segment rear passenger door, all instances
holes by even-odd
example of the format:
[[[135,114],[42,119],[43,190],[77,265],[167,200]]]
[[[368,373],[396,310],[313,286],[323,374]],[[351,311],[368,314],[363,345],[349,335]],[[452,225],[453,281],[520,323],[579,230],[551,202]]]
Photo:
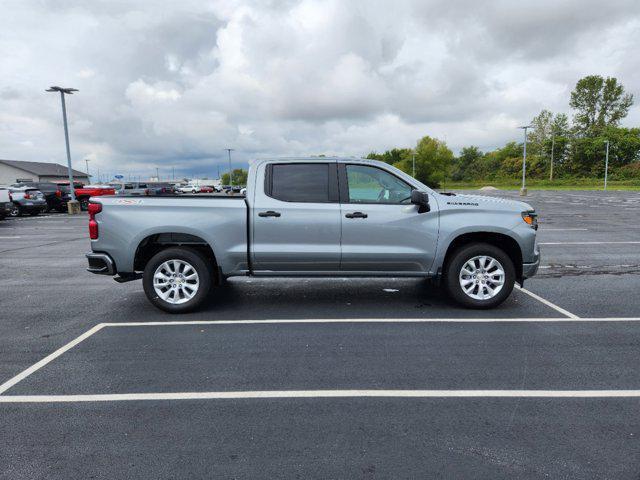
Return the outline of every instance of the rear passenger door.
[[[262,271],[271,273],[333,271],[339,271],[341,222],[338,198],[337,169],[335,162],[312,162],[308,163],[270,163],[261,165],[256,178],[265,178],[264,187],[256,184],[252,213],[252,234],[253,269],[257,275]]]

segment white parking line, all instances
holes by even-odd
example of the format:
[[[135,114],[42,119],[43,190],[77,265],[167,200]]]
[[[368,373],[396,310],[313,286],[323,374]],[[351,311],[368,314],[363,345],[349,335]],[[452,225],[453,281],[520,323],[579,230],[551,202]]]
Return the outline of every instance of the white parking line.
[[[540,228],[541,233],[543,230],[544,232],[549,231],[588,231],[588,229],[586,228],[546,228],[542,227],[544,228]]]
[[[1,385],[0,386],[0,395],[11,387],[52,361],[70,349],[103,328],[104,328],[105,324],[98,324],[86,332],[54,352]]]
[[[580,319],[580,317],[568,311],[530,291],[522,287],[515,285],[515,289],[516,288],[526,294],[555,310],[564,315],[572,319]]]
[[[58,395],[30,395],[0,396],[0,403],[35,403],[133,401],[190,400],[237,399],[274,399],[307,398],[462,398],[605,398],[609,397],[622,398],[640,398],[640,390],[377,390],[311,390],[201,392],[153,393]]]
[[[18,236],[0,236],[0,239],[19,239],[22,237]]]
[[[554,245],[597,245],[620,244],[640,244],[640,241],[588,241],[584,242],[539,242],[538,245],[545,245],[549,246]]]

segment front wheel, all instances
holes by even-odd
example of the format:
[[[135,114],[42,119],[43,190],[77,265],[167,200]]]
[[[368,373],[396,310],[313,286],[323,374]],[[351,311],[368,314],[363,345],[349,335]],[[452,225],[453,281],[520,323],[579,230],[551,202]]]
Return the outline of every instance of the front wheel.
[[[515,268],[510,258],[502,249],[489,244],[480,243],[469,245],[461,248],[455,252],[445,268],[444,283],[449,294],[455,301],[468,308],[483,309],[492,308],[502,303],[512,292],[515,282]]]
[[[184,313],[195,310],[204,302],[211,287],[211,271],[206,261],[197,251],[186,248],[178,247],[165,249],[152,257],[145,267],[143,278],[143,285],[146,296],[155,306],[170,313]]]
[[[22,211],[20,207],[18,205],[14,204],[13,204],[9,212],[9,216],[12,217],[17,217],[22,215]]]

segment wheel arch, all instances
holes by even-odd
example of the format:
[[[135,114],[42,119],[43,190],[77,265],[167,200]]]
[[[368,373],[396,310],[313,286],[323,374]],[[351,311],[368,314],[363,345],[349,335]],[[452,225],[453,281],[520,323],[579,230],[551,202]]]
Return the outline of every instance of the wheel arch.
[[[218,265],[214,251],[210,244],[202,238],[196,235],[186,233],[174,232],[163,232],[151,234],[147,236],[140,241],[136,249],[134,257],[134,271],[143,271],[146,265],[151,258],[159,252],[171,247],[185,247],[197,251],[202,254],[212,267],[213,277],[215,284],[220,284],[222,280],[222,273]]]
[[[442,271],[445,272],[455,252],[465,246],[476,243],[487,243],[503,250],[509,257],[513,263],[516,273],[516,281],[522,285],[523,279],[523,260],[522,251],[520,246],[516,239],[504,233],[481,231],[463,233],[454,238],[449,244],[447,248],[443,263]]]

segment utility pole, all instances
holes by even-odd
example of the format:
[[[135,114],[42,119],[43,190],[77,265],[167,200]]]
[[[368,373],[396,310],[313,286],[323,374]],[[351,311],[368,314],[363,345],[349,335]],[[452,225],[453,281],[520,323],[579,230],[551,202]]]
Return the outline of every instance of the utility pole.
[[[68,168],[69,188],[71,200],[71,205],[68,206],[68,210],[70,214],[75,214],[79,213],[79,205],[76,200],[73,177],[73,173],[71,161],[69,140],[67,120],[65,98],[65,94],[71,95],[79,90],[72,88],[64,88],[56,86],[53,86],[46,90],[48,92],[59,92],[61,97],[63,120]]]
[[[228,148],[224,149],[227,150],[228,154],[229,166],[229,176],[230,186],[233,186],[232,170],[231,159],[231,151],[235,150],[234,149]]]
[[[87,175],[88,179],[90,179],[89,168],[89,161],[91,161],[87,158],[85,158],[86,170]]]
[[[517,128],[523,129],[524,133],[524,142],[523,159],[522,182],[522,186],[520,192],[520,196],[527,196],[526,181],[526,165],[527,143],[527,130],[533,127],[531,124],[526,126],[521,126]]]
[[[159,170],[157,166],[156,169],[156,179],[157,181],[161,180],[159,178]]]
[[[172,180],[175,180],[175,167],[172,167]]]
[[[609,151],[609,140],[605,140],[606,147],[605,168],[604,186],[604,190],[607,190],[608,171]]]
[[[552,142],[551,155],[550,174],[550,181],[553,181],[554,158],[554,150],[555,140],[555,136],[552,136]]]

